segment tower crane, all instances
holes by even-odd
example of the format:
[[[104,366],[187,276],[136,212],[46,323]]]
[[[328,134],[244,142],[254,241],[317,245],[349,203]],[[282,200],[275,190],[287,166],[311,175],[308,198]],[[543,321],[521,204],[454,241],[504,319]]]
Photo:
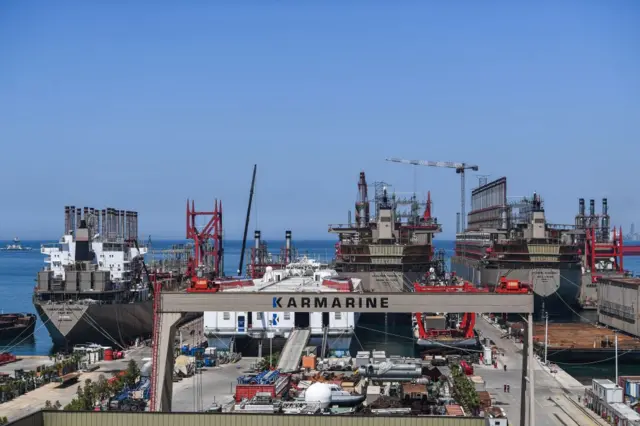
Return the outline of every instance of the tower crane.
[[[461,230],[464,231],[466,219],[465,210],[466,203],[465,196],[465,170],[479,171],[479,166],[465,163],[451,162],[433,161],[411,160],[396,158],[387,158],[386,161],[418,166],[453,168],[461,177],[461,211],[460,209],[461,217],[460,223]]]

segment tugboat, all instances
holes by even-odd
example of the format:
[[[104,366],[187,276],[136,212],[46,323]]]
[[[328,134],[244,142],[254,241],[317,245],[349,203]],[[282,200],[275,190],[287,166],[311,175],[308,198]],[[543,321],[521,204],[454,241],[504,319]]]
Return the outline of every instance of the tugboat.
[[[12,243],[8,244],[5,248],[0,248],[0,250],[5,251],[29,251],[33,249],[30,247],[24,247],[21,245],[21,241],[16,237],[17,238],[14,238]]]

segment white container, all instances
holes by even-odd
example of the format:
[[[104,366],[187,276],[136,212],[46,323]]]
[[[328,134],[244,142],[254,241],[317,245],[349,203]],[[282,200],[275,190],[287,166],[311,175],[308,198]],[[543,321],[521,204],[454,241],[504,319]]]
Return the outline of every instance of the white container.
[[[486,365],[491,365],[492,363],[492,351],[490,347],[486,346],[484,346],[484,350],[483,357],[485,366]]]

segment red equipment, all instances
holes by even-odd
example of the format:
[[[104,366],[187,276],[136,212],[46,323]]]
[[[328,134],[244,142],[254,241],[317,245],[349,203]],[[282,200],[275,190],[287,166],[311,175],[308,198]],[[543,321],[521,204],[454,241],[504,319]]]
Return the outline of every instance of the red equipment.
[[[456,330],[425,330],[422,318],[422,313],[416,312],[415,316],[418,326],[420,338],[425,339],[432,339],[441,336],[459,337],[470,338],[474,336],[475,321],[476,317],[475,313],[464,313],[460,325],[460,329]],[[459,292],[470,293],[486,293],[489,289],[476,287],[466,281],[461,285],[440,286],[424,285],[418,283],[414,283],[414,288],[415,292],[444,293],[455,293]]]
[[[598,242],[596,238],[596,231],[594,228],[586,230],[585,249],[587,266],[592,272],[596,272],[596,265],[600,259],[607,260],[613,258],[613,270],[620,273],[624,272],[623,263],[623,257],[625,253],[622,230],[613,228],[612,233],[612,240],[609,242]]]
[[[187,274],[191,280],[191,285],[186,292],[215,292],[219,291],[219,286],[214,280],[222,275],[222,260],[223,256],[222,239],[222,203],[216,200],[214,204],[214,210],[208,212],[204,211],[200,212],[196,211],[194,202],[187,201],[186,220],[186,238],[194,240],[194,257],[189,260]],[[196,220],[197,216],[210,216],[205,226],[199,231],[196,226]]]
[[[532,292],[530,285],[521,282],[517,280],[508,279],[504,276],[500,278],[499,284],[495,287],[495,293],[506,294],[527,294]]]

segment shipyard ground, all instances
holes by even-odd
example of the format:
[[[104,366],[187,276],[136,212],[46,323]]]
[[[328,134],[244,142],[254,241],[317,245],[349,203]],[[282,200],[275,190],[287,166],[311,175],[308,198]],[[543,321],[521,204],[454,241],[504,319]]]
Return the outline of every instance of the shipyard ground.
[[[177,412],[193,412],[203,410],[205,411],[215,403],[223,406],[234,401],[233,397],[238,377],[248,373],[250,366],[258,361],[258,358],[244,358],[234,364],[224,364],[218,367],[204,368],[202,372],[191,377],[183,379],[173,384],[172,407],[172,411]]]
[[[100,368],[92,372],[83,372],[76,383],[61,387],[58,383],[50,383],[27,393],[7,402],[0,404],[0,412],[11,421],[20,418],[44,408],[47,399],[53,404],[58,400],[63,407],[70,402],[76,395],[78,385],[83,383],[86,379],[97,380],[99,376],[103,375],[108,378],[112,376],[112,373],[126,369],[129,359],[135,359],[141,367],[143,358],[151,357],[151,347],[142,347],[127,351],[125,359],[99,362]],[[48,356],[27,356],[16,362],[0,366],[0,372],[13,375],[16,369],[33,370],[42,365],[52,365],[53,363]]]
[[[578,396],[583,396],[586,387],[561,370],[553,374],[536,359],[534,380],[535,394],[535,426],[544,426],[567,425],[572,426],[607,425],[604,421],[578,403]],[[474,366],[476,374],[482,376],[486,384],[486,389],[491,395],[495,405],[504,409],[512,426],[525,426],[520,423],[520,404],[522,376],[522,345],[509,338],[501,338],[503,333],[486,318],[480,318],[475,327],[482,336],[490,338],[503,354],[498,357],[498,369],[491,366]],[[510,393],[504,393],[504,384],[510,385]],[[507,371],[502,367],[507,364]]]

